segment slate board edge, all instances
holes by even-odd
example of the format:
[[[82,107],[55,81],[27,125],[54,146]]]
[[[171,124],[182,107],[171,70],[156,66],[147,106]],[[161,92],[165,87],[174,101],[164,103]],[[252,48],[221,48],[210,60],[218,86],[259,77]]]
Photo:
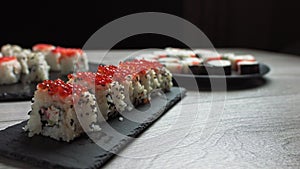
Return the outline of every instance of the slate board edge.
[[[186,92],[187,92],[185,88],[179,87],[175,87],[178,88],[180,92],[166,105],[166,109],[157,112],[152,116],[150,120],[151,122],[143,123],[139,128],[135,128],[128,136],[135,137],[141,134],[142,133],[163,115],[171,108],[182,99],[185,97]],[[71,169],[70,167],[66,167],[61,165],[54,165],[50,162],[45,160],[42,161],[33,157],[20,156],[14,152],[10,152],[2,149],[0,147],[0,155],[7,158],[14,160],[18,160],[36,167],[39,167],[51,169],[55,168],[56,169]],[[96,169],[101,167],[107,163],[115,154],[121,151],[132,142],[132,139],[125,139],[120,141],[122,142],[122,143],[115,146],[106,155],[106,156],[105,160],[98,160],[98,163],[88,169]],[[26,124],[27,120],[26,120],[12,126],[10,126],[1,131],[1,132],[5,132],[6,129],[13,128],[17,126],[23,126]],[[81,168],[71,168],[74,169],[83,169]],[[151,121],[151,119],[155,120]],[[103,156],[99,156],[97,157],[101,157]]]
[[[161,117],[172,108],[172,106],[179,102],[184,96],[185,98],[186,90],[187,89],[179,87],[179,90],[182,92],[179,92],[177,96],[166,105],[166,109],[162,109],[154,114],[150,119],[147,119],[151,122],[143,123],[139,128],[135,128],[134,131],[130,131],[133,133],[128,135],[128,136],[132,137],[136,137],[143,133],[143,132],[153,124]],[[124,138],[123,143],[124,144],[119,144],[115,146],[110,152],[113,152],[109,154],[112,156],[117,153],[121,151],[132,142],[132,139],[126,140]],[[93,169],[96,169],[102,166],[112,158],[106,158],[106,160],[100,162],[99,165],[95,166],[95,168]]]

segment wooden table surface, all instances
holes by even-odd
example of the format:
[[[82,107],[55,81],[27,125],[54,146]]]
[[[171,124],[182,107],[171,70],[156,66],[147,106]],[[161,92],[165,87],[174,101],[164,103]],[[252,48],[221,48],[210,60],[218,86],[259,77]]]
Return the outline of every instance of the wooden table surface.
[[[255,87],[237,90],[211,92],[205,91],[188,90],[186,97],[163,116],[139,137],[129,145],[125,149],[106,164],[103,168],[194,168],[300,168],[300,69],[300,57],[291,55],[246,49],[220,49],[217,51],[253,54],[259,62],[267,64],[272,70],[265,76],[265,81]],[[0,103],[1,110],[0,126],[1,130],[29,118],[27,114],[31,104],[28,100],[23,102],[10,102]],[[29,165],[0,157],[0,168],[34,168]],[[128,55],[131,51],[122,50],[112,52],[111,56],[105,58],[104,64],[117,63],[120,57]],[[94,62],[99,63],[98,54],[103,51],[88,51],[89,59]]]

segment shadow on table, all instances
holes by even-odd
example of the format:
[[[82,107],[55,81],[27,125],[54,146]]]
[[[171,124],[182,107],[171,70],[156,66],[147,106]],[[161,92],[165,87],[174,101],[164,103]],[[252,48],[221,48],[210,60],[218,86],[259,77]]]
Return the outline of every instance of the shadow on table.
[[[226,82],[226,87],[224,87],[224,81],[220,79],[220,83],[218,83],[218,79],[214,81],[216,85],[214,85],[214,91],[231,91],[244,90],[256,88],[266,85],[271,82],[268,79],[264,78],[254,78],[252,79],[227,79]],[[209,79],[202,79],[196,81],[197,85],[194,84],[196,83],[192,83],[189,81],[180,81],[179,86],[182,87],[186,88],[187,90],[191,90],[196,91],[194,90],[203,91],[212,91],[211,82]],[[178,86],[178,84],[177,82],[173,80],[173,82],[174,86]]]

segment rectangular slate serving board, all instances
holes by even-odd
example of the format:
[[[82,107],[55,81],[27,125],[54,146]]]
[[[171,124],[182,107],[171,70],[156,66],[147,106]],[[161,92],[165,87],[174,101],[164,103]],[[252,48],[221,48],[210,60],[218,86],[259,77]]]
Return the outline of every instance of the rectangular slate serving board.
[[[124,138],[105,138],[109,134],[102,133],[101,139],[106,139],[106,143],[112,148],[108,151],[103,149],[95,143],[86,135],[84,135],[76,139],[69,143],[65,142],[60,142],[47,137],[39,136],[35,136],[31,138],[27,137],[27,134],[21,128],[26,124],[27,120],[22,122],[19,124],[9,127],[4,130],[0,131],[0,155],[16,160],[21,161],[44,168],[79,169],[93,169],[100,168],[106,162],[116,153],[123,149],[133,139],[127,138],[125,136],[136,137],[172,107],[185,96],[186,90],[183,88],[177,87],[173,87],[170,92],[165,93],[166,102],[162,103],[158,96],[152,97],[151,102],[152,107],[150,116],[139,123],[131,121],[125,118],[121,121],[117,117],[108,121],[108,125],[124,135]],[[137,107],[141,111],[149,109],[149,105],[143,105]],[[132,112],[126,112],[129,114]]]

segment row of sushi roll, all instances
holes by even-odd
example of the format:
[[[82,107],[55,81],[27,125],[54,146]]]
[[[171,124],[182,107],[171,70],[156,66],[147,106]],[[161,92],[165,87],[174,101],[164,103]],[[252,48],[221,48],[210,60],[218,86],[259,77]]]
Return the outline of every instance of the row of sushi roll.
[[[219,53],[215,51],[203,49],[191,50],[175,48],[168,47],[161,51],[155,51],[151,53],[146,54],[142,54],[136,57],[137,59],[154,60],[158,61],[167,67],[172,73],[189,74],[191,73],[199,75],[231,75],[233,70],[235,73],[243,75],[246,74],[254,74],[259,73],[259,64],[253,55],[237,55],[233,53]]]
[[[33,46],[33,51],[43,53],[45,56],[45,58],[50,67],[50,70],[55,71],[59,71],[63,74],[66,75],[75,71],[75,69],[79,71],[88,71],[88,59],[86,54],[82,49],[72,48],[67,48],[56,46],[49,44],[38,44]]]
[[[7,44],[1,47],[2,56],[0,59],[0,76],[2,77],[0,80],[0,84],[10,84],[17,83],[21,81],[24,83],[28,83],[41,81],[49,78],[49,70],[50,68],[44,58],[44,54],[33,52],[29,49],[22,49],[20,46]]]
[[[117,66],[111,65],[99,65],[97,72],[81,72],[73,73],[68,75],[69,80],[65,82],[59,79],[55,80],[46,80],[38,84],[33,98],[32,109],[29,114],[30,116],[28,123],[24,128],[30,137],[34,135],[40,134],[44,136],[48,136],[55,139],[69,142],[85,132],[99,131],[101,128],[101,123],[106,120],[114,117],[120,113],[130,111],[138,105],[145,104],[150,101],[152,93],[159,89],[165,92],[171,91],[172,83],[172,73],[157,61],[137,60],[121,62]]]
[[[0,85],[5,84],[12,84],[20,82],[25,83],[40,82],[44,80],[49,79],[49,71],[60,71],[62,75],[66,75],[75,71],[88,71],[88,62],[86,54],[83,50],[79,49],[70,48],[56,47],[52,45],[46,44],[38,44],[33,46],[32,49],[24,49],[17,45],[8,44],[1,47],[0,64],[0,76],[4,78],[0,78]]]

